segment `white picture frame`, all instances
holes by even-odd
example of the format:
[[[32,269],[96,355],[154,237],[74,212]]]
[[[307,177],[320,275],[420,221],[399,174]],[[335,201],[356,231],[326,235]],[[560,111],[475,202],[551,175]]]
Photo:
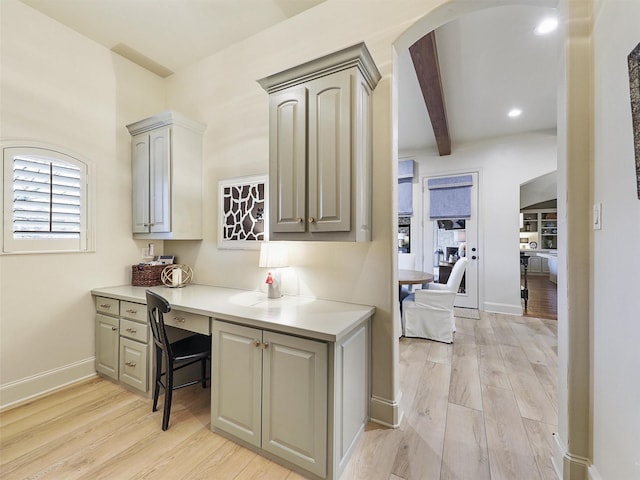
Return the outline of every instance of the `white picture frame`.
[[[267,212],[268,184],[266,175],[258,175],[233,178],[218,181],[218,248],[225,249],[259,249],[262,242],[268,240],[268,219]]]

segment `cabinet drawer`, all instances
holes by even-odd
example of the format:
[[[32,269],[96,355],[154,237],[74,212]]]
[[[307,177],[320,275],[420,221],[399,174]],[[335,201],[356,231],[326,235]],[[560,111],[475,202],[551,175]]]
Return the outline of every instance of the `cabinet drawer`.
[[[143,323],[147,324],[147,310],[146,305],[124,301],[121,301],[121,317],[126,318],[133,320]]]
[[[171,326],[201,334],[207,335],[211,335],[210,322],[210,317],[177,310],[173,310],[164,316],[165,324]]]
[[[122,318],[120,326],[120,335],[124,337],[130,338],[141,342],[148,343],[148,324],[143,324]]]
[[[105,297],[98,296],[96,299],[96,310],[99,312],[117,316],[119,313],[119,300],[114,299]]]

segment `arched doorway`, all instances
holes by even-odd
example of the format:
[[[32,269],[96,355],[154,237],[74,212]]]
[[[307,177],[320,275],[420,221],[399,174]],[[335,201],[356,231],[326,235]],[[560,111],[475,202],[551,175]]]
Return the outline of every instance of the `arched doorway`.
[[[588,265],[589,253],[588,209],[590,185],[587,173],[591,155],[586,142],[579,139],[589,138],[589,124],[591,99],[589,95],[590,75],[586,70],[589,55],[588,28],[580,29],[590,18],[590,6],[561,1],[560,6],[565,31],[564,60],[559,80],[558,139],[558,228],[559,235],[558,282],[559,378],[558,393],[559,428],[555,440],[554,463],[559,473],[587,470],[590,440],[588,428],[589,368],[589,307],[586,299],[589,294],[589,275],[580,265]],[[424,35],[449,21],[481,8],[504,6],[504,2],[484,2],[480,5],[454,0],[438,8],[410,27],[394,44],[396,60],[400,50],[406,49]],[[392,105],[392,118],[397,119],[397,102]],[[526,1],[512,1],[510,5],[531,4]],[[542,4],[553,7],[558,3],[550,1]],[[565,249],[568,244],[572,245],[572,251]],[[571,403],[571,413],[566,412]],[[397,134],[397,121],[394,127]]]

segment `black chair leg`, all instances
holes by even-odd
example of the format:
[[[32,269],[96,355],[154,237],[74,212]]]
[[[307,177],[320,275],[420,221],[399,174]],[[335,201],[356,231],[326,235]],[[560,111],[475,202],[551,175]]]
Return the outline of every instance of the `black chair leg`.
[[[162,426],[162,430],[165,431],[168,429],[170,416],[172,398],[173,386],[173,364],[168,364],[167,366],[166,383],[164,405],[163,419]]]
[[[159,396],[159,392],[161,380],[162,368],[162,353],[160,349],[156,348],[156,364],[155,381],[153,397],[153,406],[152,411],[157,411],[157,405]]]
[[[206,358],[201,359],[201,381],[203,389],[205,389],[207,385],[206,380]]]

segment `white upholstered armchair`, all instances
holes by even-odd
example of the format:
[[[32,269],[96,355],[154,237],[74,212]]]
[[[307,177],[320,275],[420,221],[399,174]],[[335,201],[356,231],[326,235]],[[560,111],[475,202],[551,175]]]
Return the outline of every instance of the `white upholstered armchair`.
[[[447,284],[429,284],[427,289],[419,289],[405,299],[402,304],[402,317],[403,335],[407,337],[419,337],[449,343],[453,343],[453,334],[455,330],[455,323],[453,310],[455,299],[465,271],[468,260],[464,256],[456,262],[449,277]]]

